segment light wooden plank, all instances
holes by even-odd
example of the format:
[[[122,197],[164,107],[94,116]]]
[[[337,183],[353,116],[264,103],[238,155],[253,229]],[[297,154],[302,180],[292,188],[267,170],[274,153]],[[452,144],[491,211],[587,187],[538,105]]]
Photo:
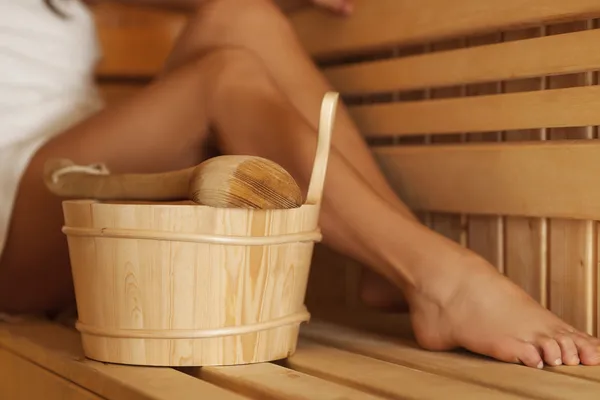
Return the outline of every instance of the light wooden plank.
[[[264,363],[262,364],[233,366],[227,367],[215,367],[193,368],[189,370],[191,374],[212,383],[261,400],[277,400],[281,399],[290,400],[383,400],[383,398],[356,389],[291,370],[274,364]]]
[[[506,260],[505,275],[512,281],[519,286],[535,300],[546,308],[548,304],[547,293],[547,261],[548,257],[547,234],[547,227],[546,218],[507,217],[506,222]]]
[[[415,209],[441,212],[583,219],[600,220],[600,190],[597,184],[597,172],[600,168],[600,143],[596,141],[578,141],[500,144],[472,144],[456,145],[392,147],[374,147],[374,154],[391,184],[409,206]]]
[[[597,241],[595,225],[592,221],[572,221],[559,219],[550,221],[549,264],[549,275],[550,279],[549,292],[549,309],[575,327],[590,334],[595,334],[596,323],[595,308],[595,281],[597,265],[597,257],[595,245]]]
[[[303,337],[341,349],[381,360],[440,375],[450,377],[525,396],[547,400],[571,398],[596,400],[600,389],[600,383],[537,369],[497,361],[456,352],[430,352],[421,349],[411,342],[363,333],[321,322],[314,321],[309,325],[304,326],[300,333]],[[588,367],[599,371],[600,367]]]
[[[559,219],[549,221],[549,275],[550,279],[549,296],[549,308],[564,320],[581,330],[593,335],[596,331],[595,298],[595,282],[597,266],[596,243],[596,224],[591,221],[574,221]],[[566,75],[548,78],[548,88],[560,88],[596,84],[592,71],[587,73]],[[595,129],[591,127],[552,129],[548,131],[548,139],[553,140],[576,139],[591,139],[595,137]],[[548,27],[548,34],[563,34],[574,30],[589,29],[593,27],[592,21],[577,22]]]
[[[568,2],[557,0],[524,4],[521,0],[494,3],[475,0],[462,0],[460,6],[450,5],[442,0],[428,0],[415,3],[408,0],[357,0],[355,15],[349,19],[334,17],[319,10],[308,9],[292,13],[290,17],[301,41],[312,55],[318,56],[359,51],[399,44],[410,44],[479,32],[494,31],[499,27],[521,25],[526,21],[532,24],[566,18],[573,19],[586,16],[600,15],[600,7],[591,0],[580,0]],[[176,39],[188,20],[182,12],[101,3],[93,7],[100,42],[105,54],[98,67],[100,75],[141,76],[153,76],[160,70]],[[442,16],[445,23],[439,23]]]
[[[477,47],[438,52],[401,58],[342,65],[324,68],[323,72],[333,86],[344,94],[361,94],[383,92],[416,90],[428,87],[439,87],[463,84],[469,84],[550,75],[583,72],[600,68],[600,30],[586,31],[492,44],[478,44]]]
[[[19,357],[3,349],[0,349],[0,397],[9,400],[30,400],[34,399],[53,400],[102,400],[103,398],[60,377],[55,375],[41,367]]]
[[[437,134],[454,134],[464,132],[482,132],[525,129],[569,127],[600,124],[600,86],[548,90],[540,92],[527,92],[414,102],[381,104],[350,107],[351,115],[367,137],[402,135]]]
[[[195,400],[202,396],[214,400],[237,400],[245,398],[170,368],[142,367],[107,364],[93,361],[85,358],[82,351],[80,337],[77,332],[46,321],[30,321],[16,324],[0,324],[0,347],[44,368],[74,383],[110,400]]]
[[[301,339],[297,353],[285,361],[286,365],[298,371],[329,380],[337,382],[392,399],[427,399],[436,400],[450,396],[466,400],[518,399],[523,397],[433,374],[363,356],[322,345],[305,339]]]
[[[568,366],[552,367],[550,370],[554,372],[576,377],[591,380],[596,382],[600,382],[600,368],[595,367],[591,368],[581,365],[579,366]]]
[[[504,274],[543,306],[547,306],[548,302],[547,288],[548,272],[547,219],[542,218],[508,217],[505,222],[505,231],[506,253]],[[506,93],[517,92],[546,90],[546,78],[532,78],[507,81],[502,85]],[[518,130],[505,132],[505,140],[518,142],[529,140],[546,140],[546,129],[533,129],[531,130]],[[524,39],[541,37],[546,32],[544,27],[535,28],[508,32],[503,35],[505,40],[518,43]]]
[[[500,216],[491,216],[469,215],[468,220],[468,248],[482,257],[502,273],[504,272],[504,219]]]
[[[336,17],[324,12],[313,10],[307,10],[292,14],[291,20],[302,42],[309,52],[318,57],[323,57],[376,49],[388,46],[413,44],[481,33],[489,33],[505,28],[539,24],[562,20],[573,20],[600,15],[600,5],[595,0],[533,0],[529,1],[519,0],[490,1],[472,0],[458,0],[450,2],[446,0],[355,0],[355,14],[348,19]]]

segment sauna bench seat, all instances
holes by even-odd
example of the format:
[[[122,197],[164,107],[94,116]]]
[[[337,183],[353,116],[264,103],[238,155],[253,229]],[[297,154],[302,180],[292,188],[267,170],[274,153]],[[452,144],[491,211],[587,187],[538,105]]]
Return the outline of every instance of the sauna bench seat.
[[[142,367],[107,364],[86,359],[83,354],[79,334],[72,327],[43,320],[31,320],[15,323],[0,323],[0,399],[87,400],[96,399],[119,400],[187,400],[208,399],[212,400],[255,399],[470,399],[597,399],[600,392],[600,367],[562,367],[540,370],[498,362],[463,352],[434,353],[419,349],[408,335],[384,336],[342,325],[316,320],[304,325],[297,352],[288,359],[272,363],[225,367],[183,368]]]

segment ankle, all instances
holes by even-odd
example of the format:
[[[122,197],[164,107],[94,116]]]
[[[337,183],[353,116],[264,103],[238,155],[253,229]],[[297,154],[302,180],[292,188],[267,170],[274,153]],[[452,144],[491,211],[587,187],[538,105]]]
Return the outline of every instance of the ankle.
[[[405,220],[403,226],[403,232],[396,235],[387,235],[392,242],[383,247],[382,258],[393,273],[395,283],[399,285],[410,303],[414,297],[425,297],[441,306],[450,301],[453,297],[457,287],[464,283],[467,276],[478,275],[486,263],[469,250],[433,231],[418,222]],[[401,238],[394,242],[393,238]]]

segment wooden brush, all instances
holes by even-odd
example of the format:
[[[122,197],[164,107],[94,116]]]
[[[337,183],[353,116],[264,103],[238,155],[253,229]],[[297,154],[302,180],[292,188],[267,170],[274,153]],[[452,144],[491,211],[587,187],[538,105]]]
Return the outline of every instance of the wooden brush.
[[[67,159],[51,159],[46,162],[44,174],[44,181],[48,189],[58,196],[70,198],[87,198],[101,200],[167,201],[190,200],[198,204],[220,208],[285,209],[300,207],[303,199],[299,186],[290,174],[278,164],[265,158],[253,156],[226,155],[208,159],[197,166],[171,172],[148,174],[112,174],[102,165],[80,166]]]

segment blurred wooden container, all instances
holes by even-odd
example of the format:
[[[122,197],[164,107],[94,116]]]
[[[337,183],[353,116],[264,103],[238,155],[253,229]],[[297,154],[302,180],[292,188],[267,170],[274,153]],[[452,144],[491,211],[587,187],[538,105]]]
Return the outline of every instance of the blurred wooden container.
[[[78,310],[77,328],[81,334],[85,355],[95,360],[114,363],[163,366],[199,366],[248,364],[285,358],[295,352],[300,324],[310,318],[304,302],[314,243],[321,240],[318,222],[321,198],[329,152],[331,130],[337,103],[337,93],[327,93],[323,101],[318,146],[307,198],[300,208],[279,210],[223,209],[184,203],[148,203],[102,202],[91,200],[70,200],[63,203],[65,225],[62,231],[67,235]]]

